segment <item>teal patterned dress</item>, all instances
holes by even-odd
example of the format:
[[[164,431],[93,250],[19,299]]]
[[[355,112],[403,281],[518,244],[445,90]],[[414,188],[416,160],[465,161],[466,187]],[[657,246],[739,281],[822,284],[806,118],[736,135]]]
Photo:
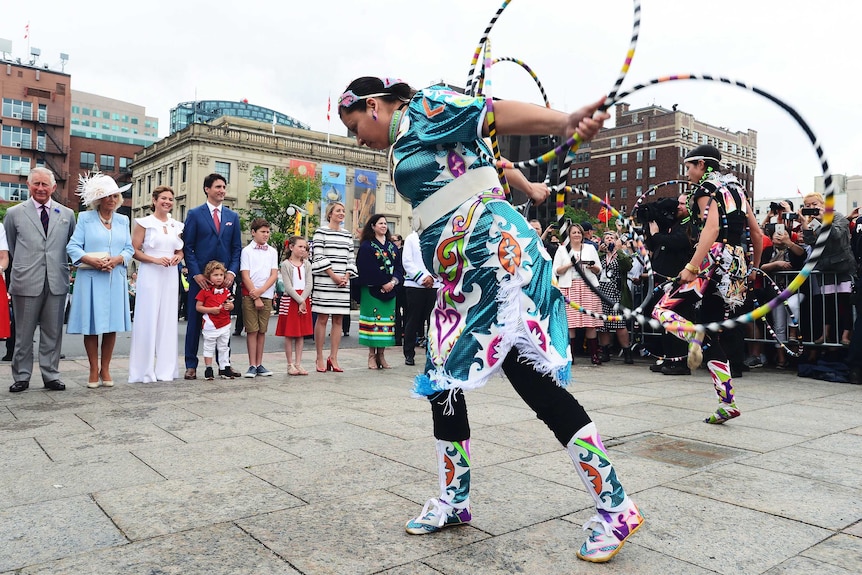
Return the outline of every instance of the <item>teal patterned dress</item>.
[[[475,190],[475,195],[432,223],[424,221],[420,241],[424,265],[442,281],[432,316],[425,373],[416,378],[414,393],[426,397],[443,390],[472,389],[484,385],[489,377],[501,370],[503,359],[514,346],[523,360],[529,362],[537,372],[550,375],[559,386],[567,386],[571,372],[563,296],[553,284],[552,262],[536,233],[506,199],[500,185]],[[424,202],[441,201],[443,187],[472,170],[494,170],[478,152],[480,145],[487,151],[481,134],[485,113],[485,100],[442,89],[432,88],[419,91],[410,102],[401,119],[392,152],[392,176],[398,192],[416,208]]]

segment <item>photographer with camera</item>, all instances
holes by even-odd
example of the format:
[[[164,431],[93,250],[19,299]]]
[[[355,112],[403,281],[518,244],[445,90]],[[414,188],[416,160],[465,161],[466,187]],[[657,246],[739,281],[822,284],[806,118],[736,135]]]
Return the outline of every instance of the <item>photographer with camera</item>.
[[[678,199],[666,198],[641,206],[635,213],[635,218],[644,227],[644,244],[651,253],[650,257],[657,284],[674,277],[690,258],[693,250],[692,242],[688,232],[689,216],[687,205],[687,197],[684,193]],[[653,355],[664,357],[685,357],[687,352],[687,343],[663,330],[655,349],[649,349]],[[671,375],[690,375],[691,371],[683,360],[671,361],[659,360],[650,367],[651,371]],[[649,314],[650,310],[645,308],[644,313]]]
[[[764,220],[763,228],[764,232],[761,270],[777,283],[778,287],[783,290],[788,282],[789,277],[777,275],[781,272],[797,271],[801,269],[807,254],[806,250],[797,243],[798,234],[793,231],[794,224],[798,225],[798,215],[793,210],[793,203],[789,200],[770,203],[770,211]],[[748,292],[747,304],[751,303],[746,312],[774,298],[775,293],[763,278],[758,277]],[[779,305],[769,313],[772,329],[779,342],[787,343],[789,338],[788,327],[788,313],[785,305]],[[753,341],[748,344],[749,356],[744,363],[749,368],[756,368],[764,366],[766,361],[763,344],[759,341]],[[776,342],[776,368],[785,369],[788,365],[785,348]],[[796,317],[799,313],[800,294],[793,294],[786,302]],[[749,335],[756,340],[761,339],[760,322],[753,322],[748,326],[754,331]]]
[[[818,277],[812,275],[812,279],[818,279],[817,285],[812,285],[813,301],[812,337],[815,344],[840,341],[841,345],[849,345],[852,314],[850,304],[853,276],[856,271],[856,263],[851,250],[849,220],[838,212],[834,210],[831,229],[822,252],[813,270],[823,273]],[[824,197],[816,192],[803,197],[804,207],[799,211],[801,228],[805,245],[811,246],[815,244],[822,227],[822,220],[825,209]],[[816,360],[816,349],[809,359]],[[822,324],[822,333],[817,331]]]

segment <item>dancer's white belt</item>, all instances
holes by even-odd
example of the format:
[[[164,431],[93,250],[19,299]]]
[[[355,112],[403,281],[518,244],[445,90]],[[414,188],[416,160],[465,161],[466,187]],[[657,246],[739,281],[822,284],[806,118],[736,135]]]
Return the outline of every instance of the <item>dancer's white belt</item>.
[[[412,216],[412,228],[420,234],[435,222],[470,199],[484,192],[501,187],[496,169],[488,166],[467,170],[464,174],[450,182],[413,209]]]

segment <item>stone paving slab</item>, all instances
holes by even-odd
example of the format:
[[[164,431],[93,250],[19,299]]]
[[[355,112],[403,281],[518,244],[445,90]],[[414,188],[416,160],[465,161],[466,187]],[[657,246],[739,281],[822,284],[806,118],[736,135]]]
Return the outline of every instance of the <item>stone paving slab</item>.
[[[100,548],[108,548],[126,543],[126,539],[89,496],[80,495],[64,499],[47,501],[0,509],[0,544],[2,548],[0,555],[0,572],[19,568]]]
[[[856,457],[822,450],[808,449],[806,443],[781,449],[755,457],[739,461],[741,464],[750,466],[798,476],[827,483],[833,483],[851,488],[862,488],[862,457]]]
[[[361,450],[341,454],[336,458],[307,458],[296,461],[281,462],[249,467],[248,472],[308,503],[315,503],[347,497],[361,497],[367,492],[386,488],[416,479],[417,469]],[[433,483],[436,479],[436,474],[429,473],[426,478]],[[351,477],[352,481],[345,481],[345,477]]]
[[[221,573],[233,575],[297,575],[301,573],[235,526],[225,523],[195,530],[71,556],[63,559],[23,569],[21,575],[85,574],[90,575],[206,575]]]
[[[450,575],[477,573],[485,575],[509,575],[513,573],[537,574],[602,575],[714,575],[715,571],[701,568],[686,561],[675,559],[638,545],[639,531],[613,561],[600,566],[584,562],[576,558],[576,553],[584,538],[584,534],[579,525],[559,520],[552,520],[477,542],[466,547],[443,553],[424,559],[423,563],[431,566],[439,573]]]
[[[657,487],[638,494],[638,504],[648,523],[636,535],[636,544],[675,558],[727,575],[758,574],[798,554],[831,536],[831,531],[736,505],[666,487]],[[727,488],[728,495],[733,495],[734,489]]]
[[[361,575],[377,573],[386,569],[407,564],[446,551],[454,550],[490,536],[475,528],[466,526],[445,530],[432,537],[408,535],[404,530],[405,521],[420,510],[415,504],[385,491],[366,492],[363,497],[352,497],[280,511],[238,521],[238,526],[280,556],[305,575]]]
[[[130,540],[136,541],[205,526],[302,505],[302,501],[243,470],[234,469],[196,478],[165,481],[98,492],[94,494],[95,501]]]
[[[173,479],[204,475],[215,472],[265,463],[295,459],[290,453],[251,437],[233,437],[176,446],[161,446],[136,448],[133,453],[165,478]]]
[[[832,530],[841,530],[856,522],[862,515],[862,484],[856,489],[818,480],[813,480],[789,474],[757,469],[736,463],[723,466],[714,473],[703,473],[687,477],[674,483],[677,489],[778,516],[805,522]],[[790,461],[790,465],[820,465],[816,457],[808,460]]]
[[[0,469],[0,484],[5,487],[0,493],[0,509],[14,506],[68,498],[107,489],[138,486],[155,481],[163,481],[162,477],[148,466],[128,452],[119,452],[90,458],[58,463],[44,462],[27,468],[26,475],[22,475],[22,469]]]
[[[804,551],[802,556],[853,572],[859,572],[859,568],[862,564],[862,547],[858,538],[842,534],[838,534]]]
[[[51,459],[56,462],[80,460],[111,453],[123,452],[142,447],[162,445],[180,445],[182,441],[156,424],[126,421],[115,427],[106,427],[100,430],[92,430],[82,433],[73,433],[40,438],[39,443]]]

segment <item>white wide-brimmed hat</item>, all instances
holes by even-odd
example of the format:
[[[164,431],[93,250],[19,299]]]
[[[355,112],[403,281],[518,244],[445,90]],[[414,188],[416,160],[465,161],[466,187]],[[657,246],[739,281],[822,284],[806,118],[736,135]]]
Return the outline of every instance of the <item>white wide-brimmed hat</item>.
[[[89,206],[96,200],[122,192],[129,189],[132,185],[131,183],[119,188],[113,177],[97,172],[89,173],[79,177],[79,184],[77,190],[77,194],[85,205]]]

